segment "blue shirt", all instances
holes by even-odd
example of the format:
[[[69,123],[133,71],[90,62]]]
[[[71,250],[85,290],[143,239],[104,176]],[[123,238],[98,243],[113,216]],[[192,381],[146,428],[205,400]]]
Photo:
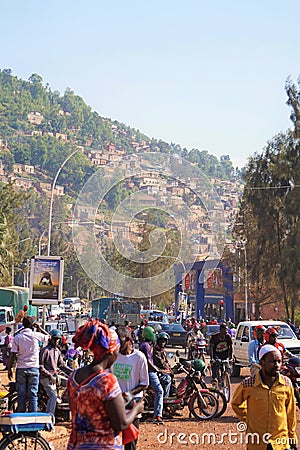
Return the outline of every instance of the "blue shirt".
[[[253,339],[249,344],[248,349],[248,358],[251,365],[255,364],[255,363],[259,364],[258,353],[259,350],[262,344],[261,345],[257,339]]]

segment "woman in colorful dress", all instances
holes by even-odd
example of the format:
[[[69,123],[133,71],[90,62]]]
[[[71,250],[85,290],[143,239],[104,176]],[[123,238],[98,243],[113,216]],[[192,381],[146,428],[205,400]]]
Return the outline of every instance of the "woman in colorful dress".
[[[114,374],[107,371],[117,358],[120,344],[117,333],[96,319],[89,321],[78,329],[73,339],[76,347],[80,346],[85,350],[89,349],[94,355],[92,363],[81,368],[72,373],[68,381],[68,387],[72,419],[72,429],[68,445],[68,450],[87,449],[91,450],[122,449],[122,435],[121,431],[126,429],[143,409],[143,402],[135,403],[130,411],[125,411],[124,400],[117,380]]]

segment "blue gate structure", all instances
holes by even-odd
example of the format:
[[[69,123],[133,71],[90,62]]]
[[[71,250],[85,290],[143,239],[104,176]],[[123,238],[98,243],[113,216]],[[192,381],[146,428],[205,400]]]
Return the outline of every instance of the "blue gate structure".
[[[214,260],[207,260],[197,261],[193,263],[182,263],[174,265],[174,270],[176,283],[175,288],[175,315],[178,315],[180,298],[183,292],[186,292],[184,275],[194,270],[195,275],[194,277],[195,305],[195,315],[197,320],[205,317],[205,310],[210,305],[222,305],[223,316],[221,319],[229,317],[234,321],[234,306],[233,283],[233,272],[231,267],[226,261]]]

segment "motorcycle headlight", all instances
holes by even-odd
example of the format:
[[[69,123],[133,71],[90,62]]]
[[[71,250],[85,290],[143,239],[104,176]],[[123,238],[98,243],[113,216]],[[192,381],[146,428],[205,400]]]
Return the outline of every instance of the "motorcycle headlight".
[[[295,370],[299,375],[300,373],[300,367],[298,366],[297,367],[296,365]]]

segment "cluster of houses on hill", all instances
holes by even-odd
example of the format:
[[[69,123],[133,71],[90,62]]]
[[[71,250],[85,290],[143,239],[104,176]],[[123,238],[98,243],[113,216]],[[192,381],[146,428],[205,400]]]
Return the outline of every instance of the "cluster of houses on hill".
[[[165,220],[165,227],[174,229],[185,230],[191,244],[197,244],[200,256],[206,255],[213,250],[215,236],[212,232],[212,219],[203,206],[207,200],[206,193],[197,177],[188,179],[188,183],[182,183],[175,178],[163,176],[160,171],[153,169],[143,169],[140,174],[126,178],[126,181],[122,181],[122,187],[132,192],[138,191],[135,201],[143,208],[171,208],[173,213]],[[139,169],[143,168],[143,161],[134,162],[122,147],[111,142],[97,151],[91,147],[92,141],[90,138],[85,146],[70,142],[89,159],[92,164],[104,168],[108,174],[112,173],[118,168],[134,172],[135,166],[139,163]],[[22,164],[13,164],[13,170],[8,173],[1,159],[1,149],[9,150],[7,142],[0,139],[0,182],[7,183],[14,182],[15,188],[26,190],[33,189],[50,198],[52,187],[52,181],[45,178],[41,181],[40,170],[32,165]],[[214,209],[223,216],[222,220],[229,231],[235,219],[243,189],[241,181],[237,179],[227,180],[211,179],[210,182],[219,197]],[[100,235],[110,239],[115,232],[129,234],[134,241],[141,239],[141,227],[136,223],[120,216],[116,222],[109,226],[101,226]],[[131,133],[130,139],[130,145],[134,154],[150,151],[150,142],[142,139],[136,141],[136,136]],[[75,220],[82,221],[95,221],[95,209],[82,206],[77,208]],[[68,142],[68,134],[47,132],[36,129],[30,132],[29,136],[46,135]],[[41,124],[44,118],[39,112],[30,112],[27,117],[31,125],[37,126]],[[65,188],[56,183],[54,193],[58,197],[65,196]],[[119,128],[112,123],[112,131],[116,134],[122,134],[126,135],[127,131]],[[105,219],[100,212],[96,218],[103,224]],[[197,193],[201,188],[201,203],[197,202]],[[189,209],[184,208],[184,198],[189,200]]]

